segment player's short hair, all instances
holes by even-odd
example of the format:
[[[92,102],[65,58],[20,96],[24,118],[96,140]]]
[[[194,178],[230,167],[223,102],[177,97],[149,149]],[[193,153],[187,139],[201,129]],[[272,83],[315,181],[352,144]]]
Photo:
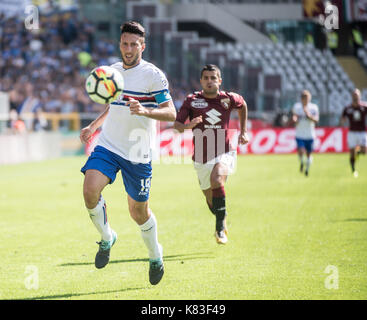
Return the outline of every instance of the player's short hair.
[[[361,93],[359,89],[358,88],[354,88],[352,92],[352,94],[356,94],[360,95]]]
[[[301,98],[307,98],[311,99],[311,95],[310,91],[306,90],[303,90],[301,94]]]
[[[121,34],[119,35],[122,35],[124,33],[130,33],[135,34],[143,38],[145,38],[145,30],[143,26],[139,23],[135,21],[129,21],[124,23],[120,26]]]
[[[199,78],[202,78],[204,71],[216,71],[218,75],[219,78],[221,78],[221,72],[218,66],[217,66],[213,64],[208,64],[204,66],[201,71],[201,77]]]

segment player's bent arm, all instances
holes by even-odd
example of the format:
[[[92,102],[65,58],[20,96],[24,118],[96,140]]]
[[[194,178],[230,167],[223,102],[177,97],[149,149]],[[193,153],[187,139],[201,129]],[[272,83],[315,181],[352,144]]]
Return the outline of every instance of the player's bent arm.
[[[313,117],[310,113],[306,113],[306,117],[310,120],[316,123],[319,121],[319,117],[318,115],[314,116]]]
[[[248,110],[246,101],[244,101],[244,103],[240,109],[238,109],[238,112],[240,124],[240,134],[238,138],[238,143],[241,144],[246,144],[249,142],[249,138],[247,134],[247,118]]]
[[[243,134],[247,132],[247,124],[248,110],[246,101],[244,101],[244,103],[241,108],[238,109],[238,113],[240,122],[240,130],[241,134]]]
[[[202,122],[202,117],[201,115],[191,120],[189,123],[185,124],[181,123],[182,122],[176,121],[175,120],[173,128],[179,131],[179,132],[183,132],[183,131],[188,129],[192,129],[198,125],[198,124]]]
[[[292,119],[293,123],[297,123],[298,119],[298,116],[297,115],[293,113],[292,115]]]
[[[170,100],[160,104],[158,108],[149,108],[147,113],[146,116],[153,119],[161,121],[175,121],[176,117],[176,110],[172,100]]]
[[[180,133],[184,132],[184,131],[186,128],[185,124],[180,123],[182,122],[175,121],[174,124],[173,128],[180,132]]]
[[[339,124],[341,127],[344,127],[346,121],[346,117],[342,116],[341,116]]]
[[[87,143],[90,139],[93,134],[103,123],[108,114],[109,110],[109,105],[106,105],[106,108],[102,114],[101,114],[93,121],[86,127],[82,129],[80,135],[80,139],[82,143]]]

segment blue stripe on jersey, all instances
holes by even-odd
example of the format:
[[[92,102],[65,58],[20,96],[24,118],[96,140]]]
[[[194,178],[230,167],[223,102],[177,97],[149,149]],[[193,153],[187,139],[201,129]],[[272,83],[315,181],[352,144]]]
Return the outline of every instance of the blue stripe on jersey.
[[[169,93],[169,90],[167,89],[161,89],[163,90],[148,92],[139,92],[127,90],[123,90],[123,93],[131,94],[136,95],[146,96],[150,96],[165,92]]]
[[[123,93],[133,94],[136,95],[148,96],[152,95],[150,93],[142,92],[138,92],[127,90],[123,90]]]
[[[157,108],[158,106],[157,104],[153,104],[149,103],[140,102],[142,106],[146,107]],[[130,107],[128,106],[127,106],[125,102],[112,102],[111,105],[121,106]]]

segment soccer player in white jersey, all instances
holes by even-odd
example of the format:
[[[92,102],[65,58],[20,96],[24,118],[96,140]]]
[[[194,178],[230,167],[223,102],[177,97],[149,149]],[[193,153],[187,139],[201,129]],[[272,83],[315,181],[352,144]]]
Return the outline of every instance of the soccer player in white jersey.
[[[308,176],[311,163],[312,163],[312,158],[311,154],[313,150],[313,145],[315,137],[315,126],[319,119],[319,110],[316,104],[311,103],[311,93],[307,90],[303,90],[301,96],[301,101],[295,104],[292,110],[292,117],[293,121],[296,125],[296,136],[297,150],[300,162],[300,171],[303,172],[305,163],[304,157],[306,154],[306,160],[305,175]]]
[[[175,108],[168,89],[168,82],[162,71],[152,64],[142,59],[142,54],[145,48],[145,30],[138,22],[130,21],[121,26],[120,49],[123,61],[116,63],[111,66],[120,71],[124,79],[124,89],[118,100],[106,106],[106,110],[89,125],[81,130],[80,138],[83,143],[88,142],[95,131],[102,126],[101,133],[96,147],[81,170],[84,174],[83,194],[86,207],[93,223],[101,235],[101,239],[95,259],[96,268],[102,268],[109,262],[110,250],[117,238],[115,231],[111,229],[106,212],[106,203],[101,194],[106,185],[113,183],[120,169],[127,194],[128,207],[131,217],[140,227],[142,237],[149,253],[149,279],[151,284],[156,285],[161,279],[164,272],[162,247],[158,242],[156,218],[148,204],[152,173],[151,162],[155,144],[155,136],[156,120],[165,121],[174,121],[176,116]]]

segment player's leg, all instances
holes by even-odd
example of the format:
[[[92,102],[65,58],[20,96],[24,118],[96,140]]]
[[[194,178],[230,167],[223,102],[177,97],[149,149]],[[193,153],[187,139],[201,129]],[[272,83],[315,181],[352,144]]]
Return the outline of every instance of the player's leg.
[[[310,168],[311,165],[313,160],[312,156],[313,146],[313,140],[309,140],[305,141],[306,161],[305,175],[308,176]]]
[[[306,151],[306,161],[305,176],[308,176],[309,174],[310,167],[312,163],[313,158],[312,157],[312,152],[310,151]]]
[[[304,166],[304,155],[305,153],[304,148],[298,148],[297,152],[298,154],[300,165],[300,172],[303,172]]]
[[[102,268],[108,264],[110,256],[110,250],[117,238],[116,233],[111,228],[107,218],[106,203],[101,194],[101,193],[104,188],[110,181],[110,179],[97,170],[90,169],[85,172],[85,177],[83,187],[83,194],[86,207],[89,213],[89,215],[93,223],[100,234],[102,239],[99,243],[99,249],[95,257],[95,266],[98,268]]]
[[[158,235],[157,222],[156,218],[154,214],[150,209],[148,205],[148,201],[142,202],[137,201],[133,199],[129,194],[128,197],[128,201],[129,211],[132,218],[139,226],[141,233],[142,238],[148,250],[150,266],[149,273],[149,279],[151,284],[154,285],[158,284],[162,277],[164,272],[162,247],[158,241]]]
[[[102,268],[109,262],[110,250],[117,238],[116,233],[111,228],[107,216],[106,203],[101,194],[106,185],[114,181],[116,169],[112,164],[113,155],[106,149],[97,146],[89,158],[85,165],[81,170],[84,174],[83,193],[85,205],[89,213],[90,218],[101,236],[101,240],[99,243],[99,249],[95,258],[95,266],[98,268]]]
[[[212,196],[212,189],[210,188],[203,190],[202,191],[206,199],[206,202],[210,211],[215,215],[215,212],[213,211]]]
[[[348,131],[347,137],[347,141],[349,150],[349,161],[352,172],[355,177],[359,176],[355,166],[356,160],[357,148],[359,144],[358,141],[358,136],[356,132]]]
[[[227,242],[227,238],[226,236],[227,230],[225,220],[227,214],[226,210],[225,191],[224,186],[227,179],[228,173],[228,168],[226,164],[220,162],[215,164],[211,173],[210,178],[211,187],[212,193],[212,210],[216,217],[216,231],[215,235],[218,243],[222,243],[223,244]]]
[[[210,211],[215,215],[215,214],[212,209],[212,191],[210,181],[210,177],[214,164],[204,163],[206,164],[198,163],[194,162],[194,167],[198,177],[200,188],[202,191],[206,199],[206,202]]]
[[[142,238],[148,250],[149,258],[149,279],[151,284],[155,285],[159,283],[164,274],[163,255],[162,247],[158,240],[158,236],[157,221],[155,215],[149,207],[148,202],[150,192],[152,173],[151,163],[143,164],[142,163],[134,164],[131,162],[121,158],[121,171],[125,188],[128,195],[128,206],[130,215],[140,228]]]
[[[296,138],[297,150],[297,152],[300,164],[300,171],[302,174],[304,167],[304,157],[305,151],[304,144],[302,140],[303,139]]]
[[[358,176],[358,174],[355,168],[356,156],[356,147],[352,147],[354,148],[350,148],[349,152],[350,164],[352,172],[354,176]]]
[[[128,203],[130,215],[134,221],[138,224],[141,230],[141,235],[148,250],[150,260],[156,260],[162,258],[162,248],[158,241],[157,222],[156,218],[154,214],[148,205],[148,201],[143,202],[139,202],[135,200],[128,194]]]

